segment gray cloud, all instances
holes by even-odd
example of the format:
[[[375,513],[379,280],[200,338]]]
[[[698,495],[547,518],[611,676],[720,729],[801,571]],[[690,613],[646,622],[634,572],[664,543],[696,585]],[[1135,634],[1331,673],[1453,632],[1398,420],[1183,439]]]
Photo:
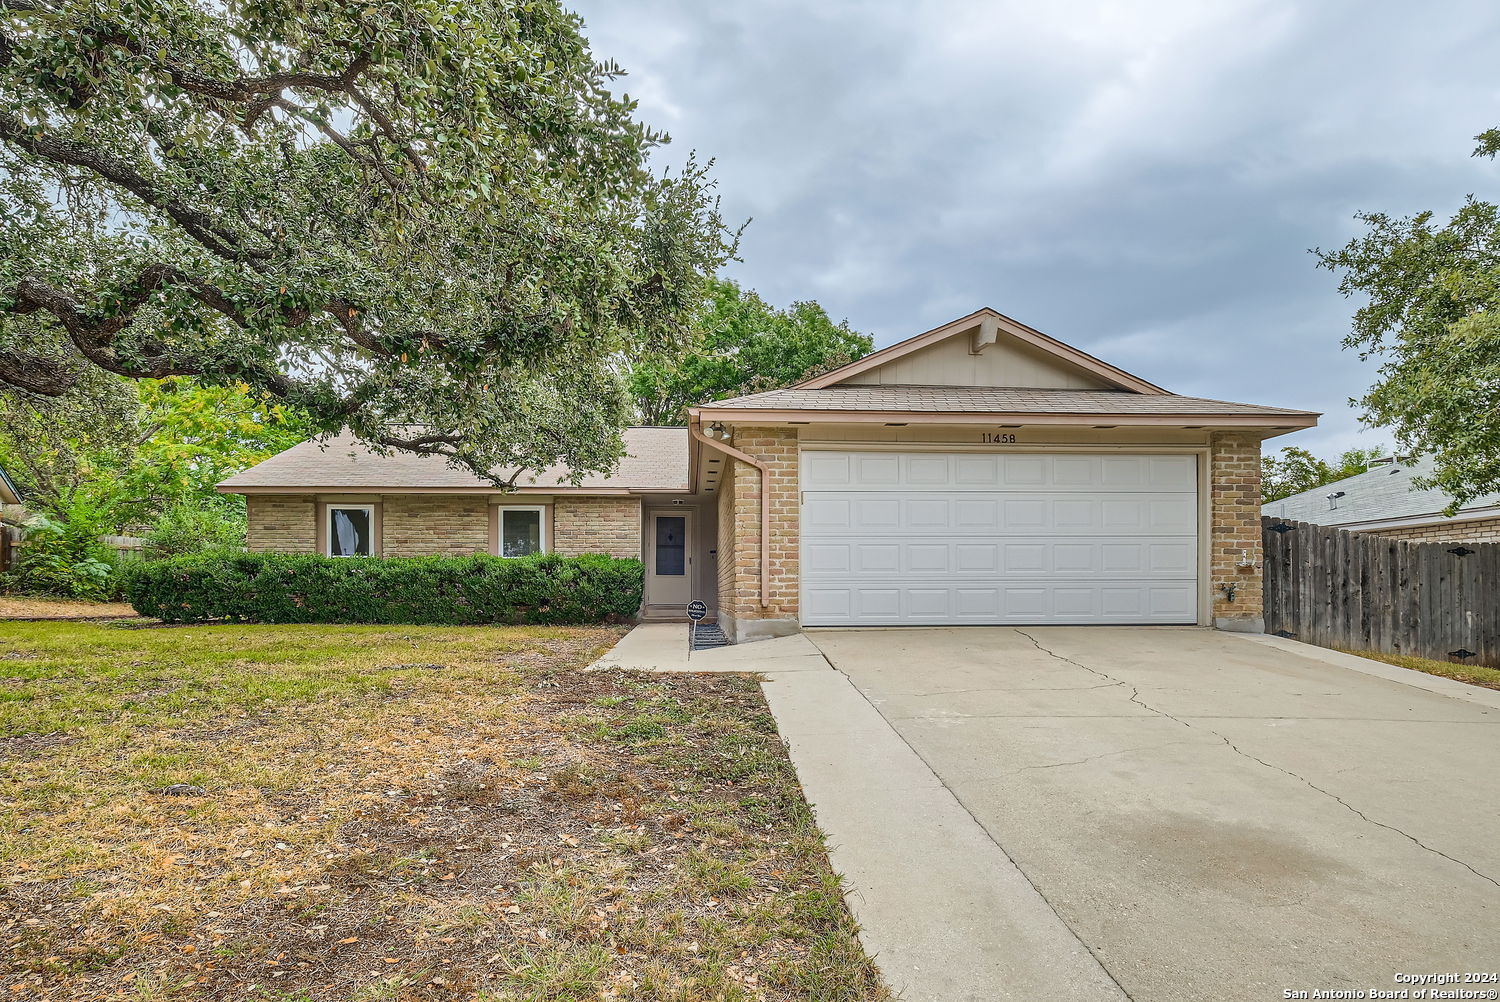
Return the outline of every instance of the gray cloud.
[[[645,120],[674,134],[663,162],[679,162],[690,148],[716,159],[726,210],[735,218],[754,217],[732,276],[779,302],[812,297],[885,345],[987,304],[1181,393],[1324,410],[1321,428],[1286,439],[1321,451],[1388,440],[1379,432],[1361,432],[1345,400],[1367,387],[1376,366],[1338,348],[1352,308],[1306,250],[1340,245],[1357,232],[1355,210],[1450,212],[1467,192],[1493,192],[1500,166],[1468,159],[1472,134],[1500,123],[1500,93],[1493,76],[1500,10],[1487,3],[1228,2],[858,2],[705,4],[691,0],[586,1],[579,6],[596,53],[620,60]]]

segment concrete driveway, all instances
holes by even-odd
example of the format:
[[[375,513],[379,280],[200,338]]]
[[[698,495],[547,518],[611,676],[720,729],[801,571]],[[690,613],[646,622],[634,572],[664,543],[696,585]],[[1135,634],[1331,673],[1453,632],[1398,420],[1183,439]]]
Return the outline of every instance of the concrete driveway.
[[[1196,628],[1082,628],[814,631],[807,634],[944,783],[1126,994],[1137,1000],[1280,999],[1284,990],[1397,988],[1397,974],[1495,970],[1500,939],[1500,701],[1489,691],[1458,699],[1243,637]]]

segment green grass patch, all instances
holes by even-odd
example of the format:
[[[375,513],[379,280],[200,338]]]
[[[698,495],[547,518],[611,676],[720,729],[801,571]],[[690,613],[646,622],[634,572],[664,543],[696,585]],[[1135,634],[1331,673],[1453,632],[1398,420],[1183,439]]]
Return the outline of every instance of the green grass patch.
[[[1340,648],[1343,652],[1404,668],[1451,679],[1477,686],[1500,690],[1500,669],[1477,665],[1468,665],[1414,656],[1362,650],[1349,650]]]

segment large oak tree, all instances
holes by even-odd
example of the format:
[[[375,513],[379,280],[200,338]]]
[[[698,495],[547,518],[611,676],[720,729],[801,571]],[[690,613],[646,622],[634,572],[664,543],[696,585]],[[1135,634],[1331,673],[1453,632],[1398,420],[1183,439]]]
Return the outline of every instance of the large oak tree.
[[[652,171],[647,156],[665,137],[636,122],[633,102],[610,91],[619,68],[594,62],[577,19],[552,0],[374,0],[0,0],[0,383],[37,396],[60,396],[95,369],[137,379],[189,374],[205,385],[245,385],[310,415],[319,430],[346,428],[380,446],[434,454],[498,480],[561,461],[579,472],[606,469],[616,460],[630,407],[620,374],[630,361],[682,345],[704,278],[732,254],[736,234],[726,230],[701,164],[670,174]]]

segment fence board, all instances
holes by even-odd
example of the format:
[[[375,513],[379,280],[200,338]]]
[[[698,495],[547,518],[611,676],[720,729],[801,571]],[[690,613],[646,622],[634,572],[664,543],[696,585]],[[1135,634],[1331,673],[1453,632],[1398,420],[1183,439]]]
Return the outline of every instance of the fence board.
[[[1383,651],[1500,667],[1500,543],[1414,543],[1305,523],[1263,517],[1266,630],[1322,646]]]

